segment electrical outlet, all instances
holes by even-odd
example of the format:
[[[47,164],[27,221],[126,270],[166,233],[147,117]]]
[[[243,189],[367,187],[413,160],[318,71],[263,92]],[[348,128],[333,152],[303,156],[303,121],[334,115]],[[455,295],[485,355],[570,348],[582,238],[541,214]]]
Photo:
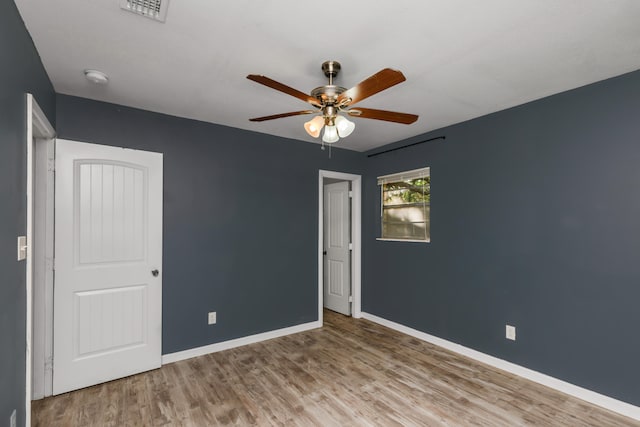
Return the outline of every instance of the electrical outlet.
[[[516,339],[516,326],[506,325],[506,337],[507,339],[515,341]]]
[[[14,409],[10,417],[10,427],[17,427],[17,419],[16,410]]]
[[[209,312],[208,315],[208,323],[209,325],[214,324],[216,324],[217,320],[217,312]]]

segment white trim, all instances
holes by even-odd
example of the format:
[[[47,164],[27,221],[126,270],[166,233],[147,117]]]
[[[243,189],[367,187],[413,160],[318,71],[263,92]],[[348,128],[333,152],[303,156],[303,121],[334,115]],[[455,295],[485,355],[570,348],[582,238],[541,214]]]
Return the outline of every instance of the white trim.
[[[407,239],[403,239],[383,238],[376,238],[377,241],[385,241],[404,242],[423,243],[430,243],[430,240]]]
[[[32,94],[27,94],[26,138],[27,154],[27,212],[26,227],[27,243],[26,266],[26,356],[25,401],[25,425],[30,427],[31,423],[32,374],[32,356],[31,352],[32,342],[32,315],[33,266],[32,252],[33,240],[33,166],[34,161],[33,156],[34,149],[33,144],[33,116],[34,112],[33,108],[34,100]]]
[[[27,94],[29,100],[30,98],[31,100],[32,117],[33,135],[38,138],[50,139],[55,137],[55,131],[53,127],[40,107],[34,98],[31,94]]]
[[[33,297],[33,214],[34,209],[33,200],[34,166],[34,146],[36,137],[40,138],[53,137],[55,133],[53,128],[31,93],[26,93],[26,149],[27,153],[26,188],[27,209],[26,216],[26,235],[27,239],[25,280],[26,288],[26,325],[25,346],[26,350],[25,393],[25,425],[29,426],[31,422],[32,374],[32,351],[33,339],[32,335],[33,311],[32,301]]]
[[[234,348],[246,345],[260,342],[305,331],[322,327],[321,321],[315,321],[294,326],[284,328],[226,341],[196,348],[168,354],[162,356],[162,363],[163,365],[187,359]]]
[[[351,181],[352,201],[352,213],[351,220],[353,249],[351,253],[352,269],[352,288],[351,293],[353,298],[352,309],[352,317],[357,318],[361,318],[361,221],[362,179],[361,175],[352,174],[325,170],[319,170],[319,180],[318,195],[319,199],[318,208],[318,318],[322,325],[323,319],[323,242],[324,237],[323,222],[324,209],[323,198],[324,191],[323,188],[325,178],[337,179]]]
[[[411,336],[438,346],[494,367],[551,388],[577,398],[636,420],[640,420],[640,407],[636,406],[584,388],[575,385],[553,377],[463,346],[388,320],[368,313],[362,312],[363,318]]]
[[[54,139],[42,139],[36,138],[34,146],[33,225],[33,250],[32,323],[32,400],[37,400],[52,395],[53,300],[54,216],[53,210],[54,200]]]

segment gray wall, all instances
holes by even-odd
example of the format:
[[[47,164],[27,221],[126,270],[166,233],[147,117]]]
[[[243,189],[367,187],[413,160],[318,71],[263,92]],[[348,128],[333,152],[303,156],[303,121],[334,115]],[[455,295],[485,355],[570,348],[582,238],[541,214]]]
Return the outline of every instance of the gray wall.
[[[317,319],[317,169],[360,173],[366,169],[364,209],[363,307],[366,311],[640,406],[640,346],[635,329],[640,323],[640,262],[640,200],[637,189],[640,182],[640,71],[397,143],[393,147],[445,133],[446,139],[371,158],[345,150],[334,150],[332,160],[315,145],[66,96],[56,96],[13,2],[0,2],[0,198],[0,340],[5,344],[0,352],[0,425],[16,407],[20,425],[24,420],[25,296],[24,263],[15,262],[15,237],[25,233],[26,203],[25,91],[34,93],[44,110],[63,138],[165,152],[163,353],[169,353]],[[425,166],[432,167],[432,243],[424,245],[374,241],[379,234],[379,197],[375,176]],[[518,342],[504,340],[504,323],[518,326]],[[206,326],[206,311],[218,310],[218,326]]]
[[[0,224],[0,340],[2,348],[0,352],[0,425],[7,425],[12,409],[17,409],[18,425],[24,424],[25,368],[25,336],[26,314],[25,283],[25,262],[16,262],[16,236],[26,234],[26,92],[32,92],[52,123],[55,118],[55,94],[30,37],[26,30],[13,1],[0,1]]]
[[[332,158],[316,144],[304,143],[207,123],[189,120],[73,97],[57,95],[57,131],[61,138],[160,152],[164,153],[163,353],[169,353],[280,328],[317,320],[317,293],[318,169],[360,173],[364,154],[333,148]],[[207,312],[216,310],[218,315],[218,325],[207,326]]]
[[[447,138],[367,159],[365,177],[363,310],[382,317],[640,406],[640,345],[637,329],[640,324],[640,91],[640,71],[615,78],[467,122],[392,145],[386,149],[445,134]],[[384,242],[374,240],[380,232],[378,175],[431,166],[431,244]],[[517,326],[517,342],[505,340],[505,323]]]

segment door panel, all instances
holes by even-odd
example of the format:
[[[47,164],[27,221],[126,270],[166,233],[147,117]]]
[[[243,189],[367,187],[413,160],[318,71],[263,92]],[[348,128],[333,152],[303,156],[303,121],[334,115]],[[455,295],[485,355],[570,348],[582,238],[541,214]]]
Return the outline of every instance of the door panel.
[[[145,344],[147,290],[147,286],[132,286],[128,287],[82,292],[76,292],[74,296],[74,315],[78,320],[75,324],[76,330],[74,330],[76,346],[74,353],[76,359],[89,356],[97,356]]]
[[[345,295],[345,284],[343,279],[344,275],[345,263],[342,261],[328,260],[328,266],[329,286],[328,293],[333,296],[341,297]]]
[[[114,164],[102,164],[89,161],[78,163],[80,179],[78,184],[79,226],[79,242],[76,257],[81,265],[100,263],[142,261],[145,257],[145,233],[146,229],[143,225],[148,207],[145,202],[149,198],[143,184],[147,180],[146,171],[133,167]]]
[[[324,268],[324,306],[332,310],[347,315],[351,314],[350,294],[351,290],[351,255],[349,247],[350,237],[350,212],[349,181],[324,185],[324,248],[325,253]]]
[[[161,271],[162,251],[162,154],[61,140],[56,141],[56,187],[54,325],[54,395],[159,367],[161,362],[161,275],[153,276],[152,269]]]

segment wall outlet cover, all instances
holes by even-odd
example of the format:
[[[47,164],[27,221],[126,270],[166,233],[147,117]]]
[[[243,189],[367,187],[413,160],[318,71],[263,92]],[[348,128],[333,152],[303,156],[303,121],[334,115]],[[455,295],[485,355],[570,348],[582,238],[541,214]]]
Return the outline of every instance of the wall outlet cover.
[[[515,341],[516,339],[516,330],[515,326],[507,325],[506,326],[506,337],[507,339]]]
[[[208,315],[208,323],[209,325],[214,324],[216,324],[217,320],[217,312],[209,312]]]

